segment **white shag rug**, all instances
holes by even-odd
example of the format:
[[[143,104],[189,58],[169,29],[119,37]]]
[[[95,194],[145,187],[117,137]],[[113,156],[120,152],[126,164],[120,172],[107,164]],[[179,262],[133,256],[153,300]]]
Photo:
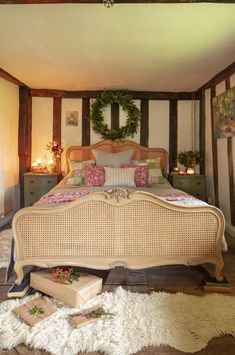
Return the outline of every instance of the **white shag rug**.
[[[11,250],[11,243],[13,236],[12,229],[7,229],[0,232],[0,268],[3,267],[7,267],[9,263]]]
[[[0,349],[10,349],[18,344],[23,343],[35,349],[43,349],[57,355],[74,355],[78,352],[100,351],[110,355],[126,355],[133,354],[146,346],[155,346],[168,345],[181,351],[193,353],[206,347],[208,343],[212,338],[227,334],[235,336],[235,297],[216,294],[209,294],[201,297],[188,295],[182,293],[172,294],[161,292],[155,292],[149,295],[129,292],[119,287],[112,293],[106,292],[94,298],[78,308],[66,307],[54,299],[45,298],[56,304],[59,310],[54,315],[38,324],[32,328],[17,318],[12,310],[21,304],[38,296],[38,293],[21,299],[14,299],[3,302],[0,306]],[[106,310],[115,314],[112,318],[101,320],[78,329],[73,328],[68,319],[68,315],[79,311],[95,304],[102,304]]]

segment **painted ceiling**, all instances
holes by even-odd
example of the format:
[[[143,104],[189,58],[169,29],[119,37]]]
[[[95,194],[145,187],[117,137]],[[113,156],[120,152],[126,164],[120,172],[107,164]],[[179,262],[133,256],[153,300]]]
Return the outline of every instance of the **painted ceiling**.
[[[197,89],[220,71],[235,61],[235,4],[116,4],[113,8],[107,9],[102,4],[0,5],[0,67],[8,72],[32,88],[40,88],[72,90],[120,89],[162,91],[192,91]]]

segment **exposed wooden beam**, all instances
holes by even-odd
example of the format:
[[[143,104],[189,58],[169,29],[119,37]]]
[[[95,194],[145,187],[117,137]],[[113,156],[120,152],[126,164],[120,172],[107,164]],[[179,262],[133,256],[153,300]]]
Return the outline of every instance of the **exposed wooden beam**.
[[[203,89],[202,96],[202,97],[200,101],[200,112],[199,131],[199,144],[200,152],[204,159],[203,160],[200,164],[200,174],[204,175],[205,173],[205,92]]]
[[[233,154],[233,137],[228,137],[227,140],[227,144],[228,164],[229,184],[230,209],[231,221],[231,223],[234,227],[235,225],[235,186],[234,173]],[[225,80],[226,86],[226,90],[228,90],[231,88],[230,77],[229,77]]]
[[[217,74],[200,88],[199,87],[199,91],[207,89],[213,87],[211,86],[215,86],[220,82],[224,80],[229,77],[235,73],[235,62],[233,62],[233,63],[221,71]],[[232,2],[235,3],[235,1]]]
[[[90,145],[90,99],[88,98],[83,98],[82,103],[82,144],[83,146]]]
[[[20,193],[20,206],[23,207],[24,205],[24,189],[23,174],[30,171],[31,165],[31,149],[32,127],[32,99],[30,95],[29,89],[24,87],[19,87],[19,118],[18,141],[19,166]]]
[[[219,198],[218,179],[218,161],[217,144],[217,140],[214,136],[214,125],[213,106],[213,97],[217,96],[216,95],[215,86],[214,84],[211,88],[211,125],[212,143],[212,147],[213,167],[213,174],[214,188],[215,202],[215,206],[218,207],[219,207]]]
[[[177,141],[178,131],[178,104],[177,100],[170,100],[170,114],[169,121],[170,119],[169,126],[169,172],[171,172],[172,171],[174,166],[176,166],[177,146],[178,145]]]
[[[111,128],[113,128],[118,129],[119,127],[119,105],[118,103],[115,103],[111,104]]]
[[[60,146],[61,142],[61,109],[62,99],[60,98],[54,98],[53,101],[53,141],[57,142]]]
[[[142,99],[141,102],[141,108],[140,106],[141,111],[140,130],[140,143],[143,147],[144,146],[148,147],[149,141],[149,100],[145,99]]]
[[[0,4],[48,4],[69,3],[94,4],[101,3],[102,5],[103,1],[101,0],[0,0]],[[231,0],[115,0],[115,4],[130,3],[158,3],[160,4],[181,3],[226,3],[230,4],[235,2]]]
[[[10,74],[6,71],[1,68],[0,69],[0,77],[8,81],[21,87],[21,86],[26,87],[28,86]]]
[[[132,97],[134,99],[160,100],[193,100],[191,99],[199,100],[201,97],[201,91],[195,92],[163,92],[141,91],[127,91]],[[104,90],[99,90],[95,91],[91,90],[87,91],[67,91],[47,89],[31,89],[30,91],[32,96],[39,97],[50,97],[73,98],[97,98]]]

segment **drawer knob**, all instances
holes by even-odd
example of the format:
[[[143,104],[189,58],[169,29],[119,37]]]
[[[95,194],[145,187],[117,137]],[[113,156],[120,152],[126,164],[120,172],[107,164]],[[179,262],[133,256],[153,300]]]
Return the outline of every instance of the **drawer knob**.
[[[34,183],[34,180],[31,180],[28,182],[33,183]]]
[[[198,182],[195,184],[200,185],[201,185],[201,182]]]
[[[31,190],[30,195],[34,195],[34,191],[33,193]]]
[[[52,183],[52,180],[47,180],[47,183]]]
[[[183,182],[179,182],[179,185],[183,185]]]

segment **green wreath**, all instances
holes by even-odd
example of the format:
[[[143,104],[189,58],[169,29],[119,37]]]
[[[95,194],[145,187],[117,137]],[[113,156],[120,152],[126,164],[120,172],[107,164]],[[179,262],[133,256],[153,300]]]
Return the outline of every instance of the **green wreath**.
[[[109,139],[113,140],[118,139],[123,139],[129,136],[133,136],[138,130],[141,113],[134,103],[130,95],[129,95],[124,91],[105,91],[96,100],[91,106],[91,119],[94,131],[100,134],[105,139]],[[125,125],[118,128],[113,128],[109,129],[107,124],[104,123],[103,111],[104,107],[110,104],[113,104],[116,103],[120,105],[126,113],[128,117]]]

